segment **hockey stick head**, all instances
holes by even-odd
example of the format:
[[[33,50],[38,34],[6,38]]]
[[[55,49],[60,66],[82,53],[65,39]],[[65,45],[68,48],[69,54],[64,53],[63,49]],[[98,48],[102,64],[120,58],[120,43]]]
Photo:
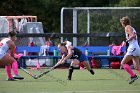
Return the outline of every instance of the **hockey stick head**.
[[[34,79],[38,79],[38,76],[36,75],[33,76]]]
[[[20,67],[22,70],[23,71],[35,79],[37,79],[37,75],[34,75],[25,69],[21,67]]]

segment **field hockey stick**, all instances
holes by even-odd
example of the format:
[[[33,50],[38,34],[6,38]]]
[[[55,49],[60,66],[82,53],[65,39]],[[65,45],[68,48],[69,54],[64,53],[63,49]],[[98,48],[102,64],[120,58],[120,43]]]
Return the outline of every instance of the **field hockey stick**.
[[[46,71],[37,76],[36,75],[36,79],[37,79],[50,72],[52,70],[47,70],[49,71]]]
[[[37,79],[43,76],[53,70],[58,66],[61,64],[59,63],[57,64],[47,71],[44,72],[37,76],[36,75],[36,79]]]
[[[38,76],[34,75],[28,71],[21,67],[20,68],[20,69],[35,79],[37,79],[37,77]]]

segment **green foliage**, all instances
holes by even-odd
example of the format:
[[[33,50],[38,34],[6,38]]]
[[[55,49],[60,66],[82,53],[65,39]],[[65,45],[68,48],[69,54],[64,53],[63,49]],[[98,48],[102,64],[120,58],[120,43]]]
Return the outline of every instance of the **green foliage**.
[[[123,6],[124,7],[125,6],[130,7],[139,6],[140,2],[139,0],[120,0],[120,2],[114,6]]]
[[[21,15],[34,15],[38,17],[38,21],[39,21],[43,22],[44,28],[45,29],[46,27],[47,31],[45,32],[60,32],[60,12],[62,7],[93,7],[112,6],[138,6],[140,5],[140,1],[138,0],[87,0],[89,1],[83,0],[44,0],[1,0],[0,3],[0,15],[3,16],[14,15],[12,16]],[[94,20],[94,22],[91,21],[91,31],[105,31],[103,32],[122,30],[120,27],[119,18],[117,18],[114,16],[109,19],[99,18],[104,15],[103,13],[99,13],[98,15],[91,14],[94,16],[91,16],[91,20]],[[87,31],[87,27],[86,20],[87,22],[86,14],[84,13],[80,13],[77,17],[82,19],[78,19],[78,28],[79,33],[84,33]],[[72,26],[72,23],[73,22],[69,21],[73,19],[69,16],[72,14],[68,14],[64,24],[66,28],[65,29],[68,33],[72,32],[72,28],[68,26]],[[135,25],[137,26],[139,25],[139,21],[137,20],[136,19]],[[107,30],[104,30],[105,29]]]
[[[119,32],[123,29],[122,28],[119,21],[119,16],[118,16],[114,14],[118,14],[114,11],[106,10],[98,10],[100,11],[96,10],[92,10],[94,11],[90,12],[90,18],[91,16],[90,20],[91,18],[90,22],[91,30],[90,28],[91,32],[91,33],[98,32],[115,32],[113,31]],[[87,14],[85,12],[81,12],[78,17],[79,18],[78,21],[78,31],[81,33],[86,33],[87,29]]]
[[[10,0],[4,1],[6,0],[1,0],[0,3],[0,15],[5,16],[10,16],[14,15],[12,16],[17,15],[23,15],[24,11],[23,9],[24,5],[24,1],[20,0]]]
[[[6,0],[1,0],[0,3],[0,15],[7,16],[14,15],[12,16],[21,15],[33,15],[38,16],[38,21],[39,21],[43,22],[44,28],[47,28],[49,33],[49,31],[54,32],[60,32],[60,11],[62,7],[73,7],[77,6],[75,7],[90,6],[103,6],[104,4],[106,5],[108,0],[98,1],[100,0],[89,0],[88,2],[84,0],[62,0],[64,1],[58,0],[8,0],[4,1]]]

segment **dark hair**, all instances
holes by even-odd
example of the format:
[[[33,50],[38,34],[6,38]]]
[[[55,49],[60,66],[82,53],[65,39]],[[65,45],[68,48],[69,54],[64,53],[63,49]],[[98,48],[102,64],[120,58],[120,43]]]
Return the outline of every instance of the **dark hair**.
[[[11,31],[8,33],[9,37],[12,37],[17,35],[17,32],[13,31]]]
[[[67,44],[64,42],[60,43],[57,45],[64,46]]]

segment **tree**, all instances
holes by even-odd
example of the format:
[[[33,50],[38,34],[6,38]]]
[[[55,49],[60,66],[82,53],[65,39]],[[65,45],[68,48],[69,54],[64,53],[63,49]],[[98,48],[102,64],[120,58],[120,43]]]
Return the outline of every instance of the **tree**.
[[[140,5],[140,1],[138,0],[120,0],[118,4],[115,4],[115,6],[121,6],[126,7],[124,6],[131,7],[138,7]]]

